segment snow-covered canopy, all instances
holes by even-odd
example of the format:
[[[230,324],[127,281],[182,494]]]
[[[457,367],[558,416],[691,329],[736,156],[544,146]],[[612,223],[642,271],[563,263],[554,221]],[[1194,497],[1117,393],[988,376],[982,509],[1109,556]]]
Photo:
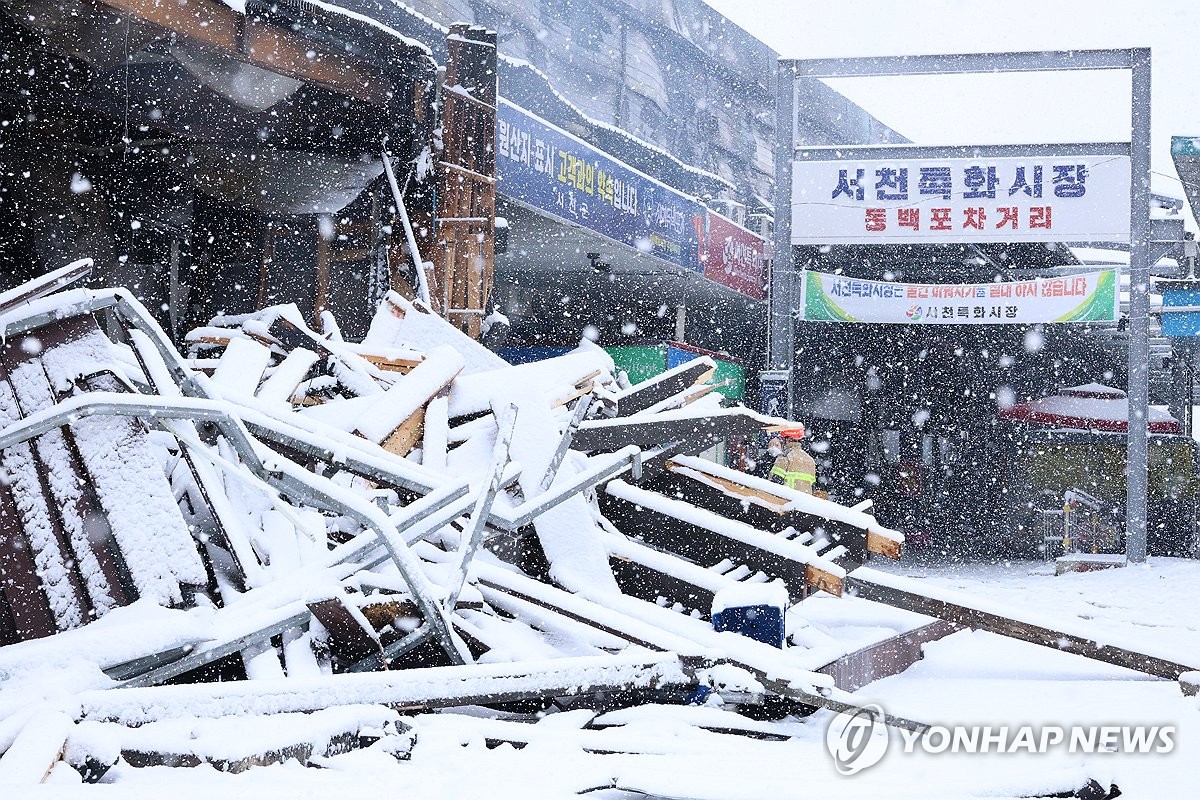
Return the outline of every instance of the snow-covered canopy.
[[[1089,383],[1080,386],[1063,389],[1059,394],[1015,405],[1000,412],[1002,418],[1026,422],[1049,427],[1124,433],[1128,430],[1129,404],[1124,391],[1096,383]],[[1160,406],[1150,406],[1148,428],[1151,433],[1170,434],[1183,434],[1182,424]]]

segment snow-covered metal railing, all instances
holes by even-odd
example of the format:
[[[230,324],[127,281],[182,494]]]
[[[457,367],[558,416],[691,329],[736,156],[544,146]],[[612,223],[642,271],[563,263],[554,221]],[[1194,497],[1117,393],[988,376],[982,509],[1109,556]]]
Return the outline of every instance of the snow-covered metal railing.
[[[99,290],[77,289],[27,303],[25,307],[0,314],[0,340],[27,332],[68,317],[108,311],[130,326],[144,334],[160,356],[169,374],[184,396],[204,397],[208,394],[197,381],[197,374],[187,367],[165,333],[142,303],[124,288],[108,288]]]
[[[406,636],[404,649],[418,644],[434,633],[449,656],[460,664],[466,654],[455,644],[442,608],[436,601],[438,595],[389,517],[370,501],[282,458],[254,440],[224,402],[204,398],[148,399],[142,396],[110,393],[94,393],[79,397],[70,398],[51,408],[30,416],[0,432],[0,451],[49,431],[91,416],[117,416],[136,417],[150,422],[173,419],[198,420],[216,425],[250,472],[281,492],[302,501],[343,514],[373,532],[403,577],[426,624]]]

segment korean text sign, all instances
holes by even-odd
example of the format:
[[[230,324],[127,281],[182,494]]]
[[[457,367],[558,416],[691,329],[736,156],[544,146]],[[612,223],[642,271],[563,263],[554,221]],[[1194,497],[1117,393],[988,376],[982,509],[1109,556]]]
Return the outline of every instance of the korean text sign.
[[[1041,279],[977,284],[916,284],[862,280],[810,271],[805,273],[804,294],[805,319],[812,321],[882,323],[917,325],[941,324],[976,325],[1109,321],[1117,319],[1117,274],[1114,269],[1095,272]]]
[[[497,167],[500,191],[508,197],[685,268],[698,271],[697,230],[703,220],[703,208],[693,200],[607,156],[574,137],[502,100],[497,109]]]
[[[704,277],[752,298],[761,300],[764,296],[764,261],[766,242],[762,238],[715,213],[707,213],[699,250]]]
[[[876,243],[1128,241],[1130,221],[1130,162],[1128,156],[1108,155],[1037,156],[1029,157],[798,161],[793,163],[792,244],[869,244]]]

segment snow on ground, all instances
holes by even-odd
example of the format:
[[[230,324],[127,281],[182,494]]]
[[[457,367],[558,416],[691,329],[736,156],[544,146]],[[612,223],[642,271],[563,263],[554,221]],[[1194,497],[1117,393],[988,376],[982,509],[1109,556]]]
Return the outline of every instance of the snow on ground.
[[[1175,750],[1169,754],[1072,754],[1060,748],[1049,754],[906,754],[896,733],[882,762],[848,778],[837,774],[823,742],[830,712],[774,723],[756,723],[758,732],[791,735],[783,742],[740,737],[698,728],[698,724],[722,727],[719,709],[642,707],[606,717],[620,728],[580,729],[592,717],[587,711],[548,715],[534,725],[520,725],[479,709],[410,717],[417,740],[407,761],[397,761],[377,747],[328,758],[321,770],[300,768],[295,762],[228,775],[206,766],[186,769],[116,767],[101,786],[52,784],[25,791],[22,797],[149,798],[253,797],[257,800],[377,795],[437,798],[487,797],[491,800],[568,797],[589,789],[588,798],[631,798],[643,795],[720,800],[797,797],[836,792],[837,798],[1016,797],[1077,787],[1089,778],[1118,784],[1127,797],[1181,797],[1182,787],[1192,785],[1200,748],[1196,728],[1197,700],[1182,695],[1177,684],[991,634],[965,631],[926,646],[926,659],[903,674],[876,682],[859,692],[892,713],[934,724],[1021,725],[1176,725]],[[940,565],[908,560],[885,569],[1026,610],[1090,620],[1121,641],[1141,640],[1195,662],[1200,644],[1200,561],[1153,558],[1148,565],[1054,577],[1052,565],[1039,562]],[[817,596],[792,613],[828,626],[844,616],[901,631],[920,621],[916,616],[861,601]],[[522,739],[525,745],[495,744],[506,735]],[[615,752],[625,747],[650,751],[638,754]]]

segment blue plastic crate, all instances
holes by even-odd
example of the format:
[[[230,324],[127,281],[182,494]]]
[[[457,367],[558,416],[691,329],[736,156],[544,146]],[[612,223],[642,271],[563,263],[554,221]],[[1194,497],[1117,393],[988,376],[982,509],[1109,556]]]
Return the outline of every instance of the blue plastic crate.
[[[783,614],[781,608],[771,605],[750,605],[729,607],[711,616],[714,630],[734,632],[763,643],[779,648],[783,647],[785,632]]]

